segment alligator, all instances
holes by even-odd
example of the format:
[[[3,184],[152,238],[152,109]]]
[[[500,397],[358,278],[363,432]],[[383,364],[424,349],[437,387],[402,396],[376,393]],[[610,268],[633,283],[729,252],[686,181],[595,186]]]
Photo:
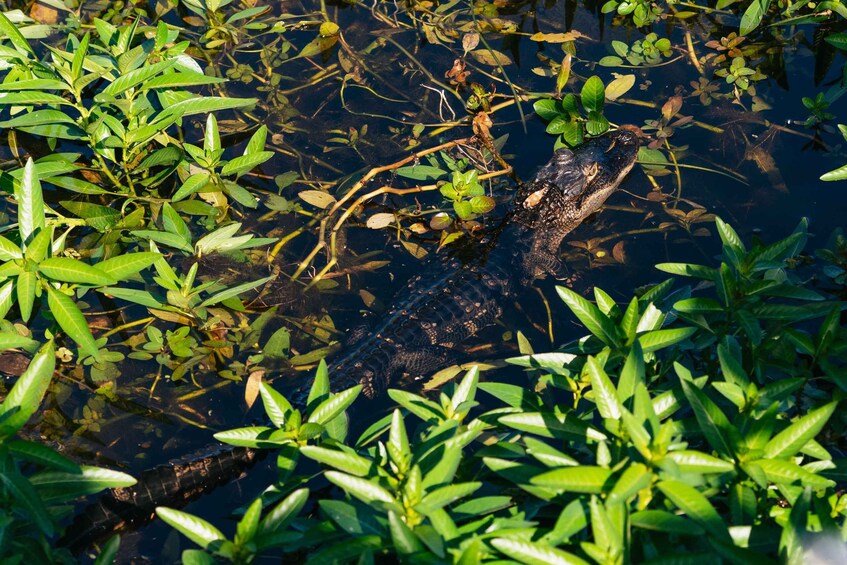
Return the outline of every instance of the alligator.
[[[348,341],[343,356],[330,366],[331,389],[338,391],[361,383],[365,397],[374,398],[401,375],[421,376],[441,369],[455,362],[455,347],[498,319],[506,301],[535,280],[560,273],[558,251],[564,237],[600,208],[635,164],[639,141],[637,134],[627,129],[621,129],[590,140],[573,150],[560,148],[531,181],[520,186],[509,211],[483,239],[469,258],[456,253],[427,268],[396,295],[394,305],[372,330],[356,329]],[[143,475],[136,486],[114,492],[84,512],[67,530],[66,545],[78,551],[128,519],[119,509],[134,508],[149,516],[156,506],[185,502],[198,493],[198,483],[208,480],[210,489],[242,473],[257,457],[256,450],[242,448],[212,454],[201,460],[179,466],[164,466]],[[304,407],[311,383],[305,383],[287,396],[294,406]],[[210,480],[210,469],[218,474]]]

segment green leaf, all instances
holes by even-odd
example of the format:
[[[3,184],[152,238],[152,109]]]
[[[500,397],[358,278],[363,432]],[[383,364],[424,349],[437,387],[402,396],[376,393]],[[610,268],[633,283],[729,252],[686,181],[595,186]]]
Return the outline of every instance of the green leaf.
[[[0,425],[1,434],[7,437],[21,429],[38,408],[52,378],[55,367],[55,355],[54,346],[52,340],[44,344],[34,356],[26,369],[18,379],[0,406],[0,415],[8,415]],[[12,410],[16,411],[8,416]]]
[[[236,297],[247,291],[260,286],[264,284],[273,278],[269,276],[255,281],[249,281],[224,290],[211,296],[199,304],[198,307],[207,307],[224,301],[228,299]]]
[[[517,561],[529,565],[590,565],[586,561],[572,554],[545,544],[526,541],[516,538],[495,538],[490,541],[491,545],[504,554]]]
[[[287,399],[264,381],[259,384],[259,389],[263,403],[265,413],[276,427],[281,428],[285,426],[286,420],[289,414],[293,411],[293,407]]]
[[[631,524],[637,528],[673,534],[692,536],[701,536],[705,532],[697,524],[690,520],[663,510],[646,510],[634,513],[630,517]]]
[[[117,210],[108,207],[81,201],[61,201],[60,204],[66,209],[77,216],[86,220],[86,224],[100,231],[105,231],[114,227],[121,220],[121,213]]]
[[[37,110],[29,112],[9,120],[0,121],[0,127],[10,129],[19,127],[32,126],[61,123],[68,124],[75,124],[75,120],[60,110],[45,109],[43,110]]]
[[[423,546],[420,541],[406,523],[402,519],[398,513],[393,511],[388,511],[389,526],[389,530],[392,540],[395,549],[399,555],[405,555],[415,553],[423,550]]]
[[[391,416],[391,422],[389,430],[389,438],[386,444],[386,448],[391,461],[402,473],[408,472],[408,465],[411,458],[410,448],[407,434],[402,414],[400,410],[395,408]]]
[[[677,328],[658,330],[653,331],[640,335],[638,339],[641,344],[644,353],[651,353],[678,343],[683,341],[695,334],[697,330],[691,326],[687,328]]]
[[[621,503],[626,503],[644,489],[651,485],[654,475],[645,465],[638,463],[633,463],[626,468],[613,487],[609,494],[608,502],[612,504]]]
[[[216,440],[235,446],[253,448],[268,448],[286,444],[292,440],[284,438],[279,440],[270,438],[274,429],[264,426],[250,426],[241,428],[227,430],[215,433],[213,436]]]
[[[224,176],[231,175],[240,175],[251,170],[270,159],[275,154],[270,151],[263,151],[256,153],[237,157],[229,161],[221,170],[220,174]]]
[[[5,492],[4,499],[9,494],[27,513],[44,536],[52,536],[54,532],[54,526],[50,513],[36,491],[27,479],[18,473],[16,469],[13,467],[0,474],[0,484]]]
[[[583,465],[576,467],[566,467],[545,472],[532,478],[531,483],[537,485],[552,488],[559,491],[592,494],[599,494],[603,492],[604,488],[612,475],[612,471],[603,467]]]
[[[713,449],[725,457],[734,458],[734,448],[728,437],[731,435],[732,425],[717,405],[712,401],[690,381],[684,378],[680,378],[683,390],[690,403],[703,434]]]
[[[204,115],[212,112],[253,106],[257,103],[257,99],[253,98],[233,98],[211,97],[192,97],[192,98],[170,105],[167,110],[173,113],[186,117],[193,115]]]
[[[433,401],[427,399],[409,392],[397,389],[389,389],[387,393],[392,400],[422,420],[427,421],[435,419],[440,420],[446,417],[441,407]]]
[[[136,484],[136,480],[128,474],[98,467],[80,466],[81,473],[69,473],[58,471],[52,471],[37,473],[30,478],[30,482],[35,486],[40,495],[45,502],[69,502],[81,496],[97,493],[110,488],[123,488],[132,486]]]
[[[552,99],[539,99],[534,102],[533,109],[540,118],[545,121],[550,121],[560,114],[560,110],[557,106],[556,100]]]
[[[115,98],[132,88],[139,85],[177,63],[177,59],[172,58],[156,63],[146,65],[122,75],[113,81],[104,89],[94,97],[95,102],[103,103]]]
[[[21,239],[25,247],[34,235],[36,231],[45,228],[44,204],[41,186],[32,158],[28,158],[23,170],[23,174],[19,183],[15,183],[14,192],[18,207],[18,222]]]
[[[731,543],[731,539],[724,521],[705,496],[689,485],[675,480],[665,480],[658,483],[657,487],[669,500],[719,541],[726,541]]]
[[[666,456],[666,458],[672,460],[681,471],[685,473],[695,473],[699,474],[716,473],[726,473],[735,471],[735,464],[698,451],[689,450],[671,451]]]
[[[828,172],[820,176],[820,180],[825,181],[834,181],[847,180],[847,164],[842,166]]]
[[[59,453],[51,447],[33,441],[19,440],[10,441],[5,444],[9,451],[17,457],[34,463],[40,466],[70,473],[81,473],[79,465]]]
[[[100,549],[99,553],[94,561],[94,565],[114,565],[120,545],[120,535],[115,534],[111,537],[108,540]]]
[[[527,449],[527,453],[548,467],[578,466],[580,462],[544,442],[527,435],[523,440]]]
[[[748,465],[761,468],[768,480],[783,487],[798,484],[815,488],[830,488],[835,486],[835,482],[822,476],[816,474],[791,462],[778,459],[762,459],[749,462]]]
[[[27,271],[23,271],[18,275],[15,287],[18,305],[22,319],[26,322],[30,319],[35,299],[39,281],[36,273]]]
[[[814,438],[823,428],[836,409],[838,402],[833,401],[812,411],[801,417],[771,439],[764,448],[764,457],[768,459],[790,457],[796,454],[806,443]]]
[[[386,489],[375,483],[366,479],[334,471],[327,471],[325,474],[326,479],[344,490],[352,496],[368,504],[372,504],[376,502],[383,502],[399,508],[399,506],[394,498]]]
[[[166,523],[180,532],[193,542],[202,547],[207,549],[215,543],[225,541],[226,539],[222,532],[210,523],[200,518],[178,510],[165,507],[158,507],[156,510],[156,515]]]
[[[770,0],[752,0],[742,16],[739,28],[739,34],[743,36],[749,35],[761,22],[770,5]]]
[[[96,286],[113,285],[118,281],[97,267],[91,266],[76,259],[68,257],[52,257],[41,261],[38,265],[38,272],[55,281]]]
[[[537,396],[533,391],[527,390],[527,387],[505,383],[489,382],[483,382],[478,385],[479,389],[493,396],[502,402],[510,406],[523,409],[527,411],[537,410],[539,407],[539,401]]]
[[[137,252],[123,254],[97,263],[96,268],[115,280],[120,281],[126,280],[133,275],[150,266],[162,255],[160,253],[152,252]]]
[[[402,177],[420,181],[427,180],[436,180],[448,174],[448,172],[438,167],[421,164],[405,167],[401,167],[396,170],[396,174]]]
[[[724,245],[726,245],[740,252],[745,252],[746,249],[741,239],[732,227],[725,223],[717,216],[715,220],[719,235]],[[763,0],[768,2],[770,0]]]
[[[618,340],[617,329],[613,322],[599,310],[599,308],[573,291],[563,286],[557,286],[556,289],[561,298],[585,327],[593,334],[604,343],[614,347],[618,345]]]
[[[209,173],[195,173],[186,179],[184,183],[180,187],[174,194],[171,201],[176,202],[182,200],[195,193],[203,190],[211,181],[211,177]]]
[[[717,270],[711,267],[693,264],[681,263],[661,263],[654,266],[655,268],[667,273],[698,278],[711,281],[716,279],[717,275]]]
[[[618,420],[621,418],[621,404],[614,386],[602,367],[593,356],[588,356],[586,363],[586,369],[591,383],[592,391],[592,399],[597,406],[600,413],[603,418]]]
[[[85,355],[97,358],[98,350],[95,340],[82,313],[70,297],[54,289],[51,285],[47,285],[48,307],[62,330],[78,344]]]
[[[141,90],[149,90],[159,88],[182,88],[192,86],[197,86],[224,83],[226,79],[207,75],[194,71],[186,71],[182,71],[160,75],[144,81],[141,85]]]
[[[6,262],[23,258],[23,253],[19,246],[4,237],[0,236],[0,261]]]
[[[19,30],[17,25],[12,22],[4,13],[0,12],[0,34],[8,38],[16,49],[21,53],[31,55],[35,58],[35,54],[28,42]]]
[[[372,461],[354,453],[321,447],[308,445],[300,447],[301,453],[313,460],[358,477],[364,477],[368,475],[374,466]]]
[[[191,233],[187,225],[176,210],[167,202],[162,206],[161,213],[163,227],[168,233],[176,235],[190,248],[192,239]]]
[[[237,546],[242,546],[253,541],[257,533],[262,510],[262,501],[261,497],[254,500],[248,507],[241,518],[238,522],[234,541]]]
[[[22,91],[18,92],[0,92],[0,105],[24,106],[45,105],[72,105],[72,102],[60,96],[48,93],[36,91]]]
[[[317,502],[322,511],[345,532],[356,535],[371,534],[381,536],[386,535],[386,530],[382,516],[377,516],[372,508],[356,503],[352,503],[340,500],[322,499]]]
[[[333,420],[347,409],[356,399],[362,390],[362,385],[357,385],[331,396],[316,407],[309,415],[307,422],[325,425]]]
[[[455,502],[460,499],[472,494],[482,487],[483,483],[479,482],[468,482],[466,483],[452,484],[434,490],[425,495],[421,501],[415,506],[415,510],[425,515],[428,515],[438,509],[442,508]]]
[[[260,522],[257,534],[257,545],[262,549],[262,538],[283,530],[297,515],[305,505],[308,500],[310,490],[307,488],[301,488],[294,491],[273,508]]]
[[[606,435],[579,419],[573,414],[556,414],[536,412],[511,414],[498,418],[498,422],[506,426],[545,437],[569,440],[584,441],[588,439],[599,441],[606,439]]]
[[[589,78],[583,86],[580,94],[582,105],[588,112],[602,112],[605,98],[605,88],[601,79],[596,75]]]

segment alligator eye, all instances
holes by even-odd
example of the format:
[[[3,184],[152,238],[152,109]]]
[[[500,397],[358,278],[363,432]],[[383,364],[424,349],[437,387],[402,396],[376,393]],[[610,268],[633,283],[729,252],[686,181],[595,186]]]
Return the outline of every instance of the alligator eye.
[[[586,178],[586,183],[590,183],[594,178],[599,173],[600,167],[599,163],[595,162],[591,162],[584,170],[584,174]]]
[[[545,186],[529,195],[525,200],[523,204],[525,208],[532,208],[536,206],[541,200],[549,188]]]

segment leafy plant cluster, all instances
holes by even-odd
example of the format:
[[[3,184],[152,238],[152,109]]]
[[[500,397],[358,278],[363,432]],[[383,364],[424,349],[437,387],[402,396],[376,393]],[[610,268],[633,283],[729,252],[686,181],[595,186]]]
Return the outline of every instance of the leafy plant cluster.
[[[557,149],[564,146],[574,147],[582,143],[586,134],[593,136],[603,135],[609,128],[609,122],[603,114],[606,93],[604,83],[598,76],[592,76],[584,83],[578,99],[574,94],[569,93],[560,100],[543,99],[535,102],[533,106],[540,118],[548,122],[546,131],[551,134],[559,136],[554,146]]]
[[[76,562],[67,550],[55,548],[53,544],[69,504],[79,497],[100,492],[109,488],[127,487],[136,483],[135,479],[124,473],[97,467],[79,465],[51,448],[40,443],[16,438],[17,434],[36,412],[51,381],[56,363],[55,348],[52,341],[47,341],[34,355],[27,369],[20,377],[0,405],[0,505],[4,509],[0,519],[0,561],[7,563],[20,563],[24,558],[41,563],[71,563]],[[115,538],[104,547],[98,563],[110,563],[120,541]],[[4,339],[4,347],[20,347],[37,345],[22,338],[15,343]]]
[[[154,27],[148,40],[138,21],[118,28],[102,20],[94,20],[94,31],[79,39],[69,34],[65,50],[49,46],[47,59],[40,59],[16,25],[0,13],[0,28],[9,42],[0,49],[3,66],[0,105],[11,115],[2,125],[9,130],[44,138],[52,150],[60,139],[89,149],[83,153],[56,152],[28,161],[23,168],[2,173],[2,180],[17,202],[17,230],[1,237],[0,310],[5,317],[16,311],[25,323],[38,314],[47,324],[49,336],[53,322],[80,347],[80,359],[92,366],[91,375],[96,381],[115,377],[119,373],[115,364],[125,357],[120,351],[108,351],[106,338],[95,339],[77,302],[90,290],[146,307],[163,321],[180,323],[182,333],[194,332],[220,315],[219,304],[242,310],[237,296],[268,281],[267,277],[230,286],[214,280],[200,282],[197,259],[212,253],[233,253],[275,241],[242,233],[242,223],[229,221],[231,203],[247,208],[256,207],[257,199],[237,181],[241,176],[268,160],[273,153],[264,150],[267,130],[260,126],[248,141],[242,155],[225,159],[214,111],[252,106],[256,100],[195,95],[187,88],[219,84],[222,80],[205,74],[194,59],[185,54],[190,44],[163,23]],[[73,216],[67,217],[44,203],[42,182],[76,193],[78,198],[58,203]],[[202,148],[183,139],[182,121],[198,114],[207,114]],[[159,252],[160,245],[195,259],[183,274]],[[142,278],[141,273],[154,265],[157,276]],[[69,237],[72,231],[85,234],[81,241]],[[205,233],[194,240],[197,229]],[[113,199],[104,206],[104,196]]]
[[[718,267],[675,262],[658,265],[659,270],[694,279],[699,285],[674,289],[672,279],[642,290],[628,302],[619,303],[597,288],[594,303],[561,286],[558,295],[590,334],[558,352],[525,354],[508,362],[525,369],[533,384],[480,381],[476,367],[433,399],[400,390],[388,391],[398,408],[353,439],[341,414],[359,393],[358,387],[330,396],[325,365],[319,369],[304,414],[265,384],[261,396],[273,426],[236,429],[215,436],[234,445],[279,448],[280,481],[247,506],[232,539],[202,518],[160,507],[158,514],[200,547],[182,554],[186,563],[211,563],[214,555],[241,564],[272,548],[293,558],[326,561],[371,560],[388,556],[414,562],[484,563],[507,559],[525,563],[609,563],[677,561],[756,563],[777,559],[800,563],[814,543],[847,539],[847,497],[843,493],[842,438],[845,422],[836,409],[847,391],[844,368],[847,338],[840,320],[845,303],[810,287],[797,269],[807,237],[805,221],[784,240],[747,247],[731,227],[717,219],[723,249]],[[323,470],[318,480],[313,475],[316,463]]]

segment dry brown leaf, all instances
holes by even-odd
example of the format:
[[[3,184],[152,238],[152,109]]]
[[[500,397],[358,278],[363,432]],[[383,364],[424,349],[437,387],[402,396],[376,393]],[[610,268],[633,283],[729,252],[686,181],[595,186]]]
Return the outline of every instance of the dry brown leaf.
[[[252,407],[259,394],[260,385],[262,381],[265,371],[263,370],[256,370],[251,372],[246,383],[244,396],[246,404],[248,408]]]
[[[337,201],[331,194],[318,190],[306,190],[298,193],[299,197],[306,202],[321,209],[325,209],[335,204]]]
[[[395,219],[395,215],[392,213],[378,213],[373,215],[368,218],[366,224],[368,228],[373,229],[381,229],[386,227],[394,223]]]
[[[59,19],[59,13],[57,9],[41,2],[36,1],[32,6],[30,10],[30,17],[34,20],[42,24],[52,25],[57,23]]]
[[[360,289],[359,294],[365,306],[369,308],[373,305],[376,300],[376,296],[368,291],[364,289]]]
[[[400,242],[403,246],[410,254],[416,258],[420,259],[426,256],[428,252],[425,248],[415,243],[408,241],[402,241]]]

